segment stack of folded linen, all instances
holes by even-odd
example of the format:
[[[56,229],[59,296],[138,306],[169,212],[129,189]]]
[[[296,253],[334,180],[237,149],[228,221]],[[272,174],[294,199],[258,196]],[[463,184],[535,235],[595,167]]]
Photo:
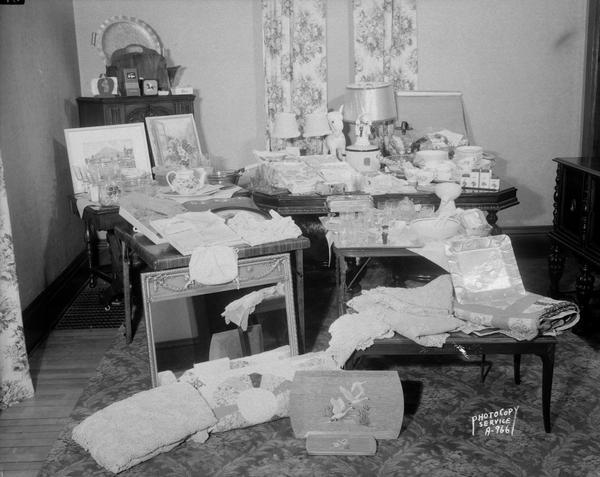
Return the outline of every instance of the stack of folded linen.
[[[281,162],[264,163],[259,166],[257,173],[261,178],[261,181],[275,187],[287,189],[293,194],[305,194],[314,193],[317,184],[321,179],[317,172],[302,161],[285,161]]]
[[[390,337],[396,332],[424,346],[442,347],[450,332],[462,329],[465,323],[453,316],[453,289],[450,275],[442,275],[426,285],[416,288],[399,288],[379,287],[366,291],[348,302],[348,306],[356,312],[339,317],[330,327],[329,332],[332,336],[327,351],[341,368],[355,349],[364,349],[371,345],[374,339]]]
[[[269,212],[271,219],[267,220],[262,216],[244,211],[237,212],[235,215],[227,220],[227,225],[247,243],[253,246],[281,240],[298,238],[303,233],[290,216],[284,217],[273,210]]]

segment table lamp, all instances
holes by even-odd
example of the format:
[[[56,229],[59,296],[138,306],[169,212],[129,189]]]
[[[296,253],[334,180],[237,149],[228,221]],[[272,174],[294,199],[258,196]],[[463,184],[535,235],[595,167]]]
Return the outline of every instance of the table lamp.
[[[313,141],[309,142],[310,149],[310,153],[319,154],[323,154],[324,137],[332,132],[328,122],[326,112],[315,112],[306,115],[303,133],[303,136],[307,138],[316,138],[316,145]]]
[[[291,112],[278,112],[275,116],[271,137],[278,138],[283,140],[284,146],[282,149],[286,150],[293,146],[293,142],[291,140],[300,136],[300,132],[297,123],[295,114]]]
[[[346,160],[356,169],[362,172],[375,171],[379,170],[380,163],[379,158],[383,155],[387,155],[387,148],[385,144],[389,144],[389,126],[393,124],[396,119],[396,106],[391,83],[374,82],[349,84],[346,88],[343,111],[343,121],[355,124],[356,141],[346,148]],[[370,141],[370,137],[373,132],[376,140],[374,145]]]
[[[367,82],[350,84],[346,88],[346,92],[344,100],[343,117],[344,121],[356,124],[356,122],[362,119],[365,124],[370,123],[376,138],[377,145],[383,154],[386,155],[386,139],[389,139],[388,134],[388,126],[394,123],[397,117],[395,100],[392,85],[384,82]]]

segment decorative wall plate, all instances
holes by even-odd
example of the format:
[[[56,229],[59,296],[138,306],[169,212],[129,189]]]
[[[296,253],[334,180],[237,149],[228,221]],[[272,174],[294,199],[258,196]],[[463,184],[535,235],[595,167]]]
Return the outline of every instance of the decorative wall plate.
[[[125,16],[113,16],[103,22],[96,34],[96,46],[104,59],[106,64],[110,64],[112,54],[117,50],[132,44],[137,44],[156,51],[162,55],[163,51],[162,43],[153,28],[142,20],[133,17]]]

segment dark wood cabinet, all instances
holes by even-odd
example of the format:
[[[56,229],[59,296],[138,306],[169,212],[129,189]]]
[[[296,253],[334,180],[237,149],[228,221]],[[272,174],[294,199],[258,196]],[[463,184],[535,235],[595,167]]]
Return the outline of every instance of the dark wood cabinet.
[[[564,269],[565,257],[564,251],[568,250],[579,259],[581,265],[576,281],[576,298],[584,316],[592,296],[595,278],[592,272],[600,268],[600,157],[580,157],[578,158],[556,158],[557,170],[554,198],[553,230],[550,234],[552,245],[549,261],[549,268],[551,284],[551,296],[557,296],[559,291],[559,282]]]
[[[161,116],[179,114],[194,114],[194,95],[168,95],[166,96],[144,96],[92,97],[81,97],[77,98],[79,114],[79,122],[81,127],[121,124],[137,122],[143,122],[146,116]]]

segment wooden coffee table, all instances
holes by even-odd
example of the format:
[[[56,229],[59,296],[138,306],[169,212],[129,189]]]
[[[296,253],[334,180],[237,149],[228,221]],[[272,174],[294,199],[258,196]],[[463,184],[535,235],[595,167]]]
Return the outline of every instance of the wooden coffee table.
[[[520,384],[520,363],[522,354],[534,354],[540,357],[542,361],[542,407],[545,432],[551,432],[550,407],[555,351],[557,341],[555,337],[543,336],[527,341],[518,341],[509,337],[499,334],[482,337],[458,332],[452,334],[441,348],[421,346],[409,339],[397,334],[393,338],[375,340],[374,344],[367,349],[355,351],[346,363],[345,369],[355,369],[359,361],[366,356],[422,356],[426,355],[453,356],[478,355],[484,357],[489,354],[514,355],[514,379],[516,384]]]

